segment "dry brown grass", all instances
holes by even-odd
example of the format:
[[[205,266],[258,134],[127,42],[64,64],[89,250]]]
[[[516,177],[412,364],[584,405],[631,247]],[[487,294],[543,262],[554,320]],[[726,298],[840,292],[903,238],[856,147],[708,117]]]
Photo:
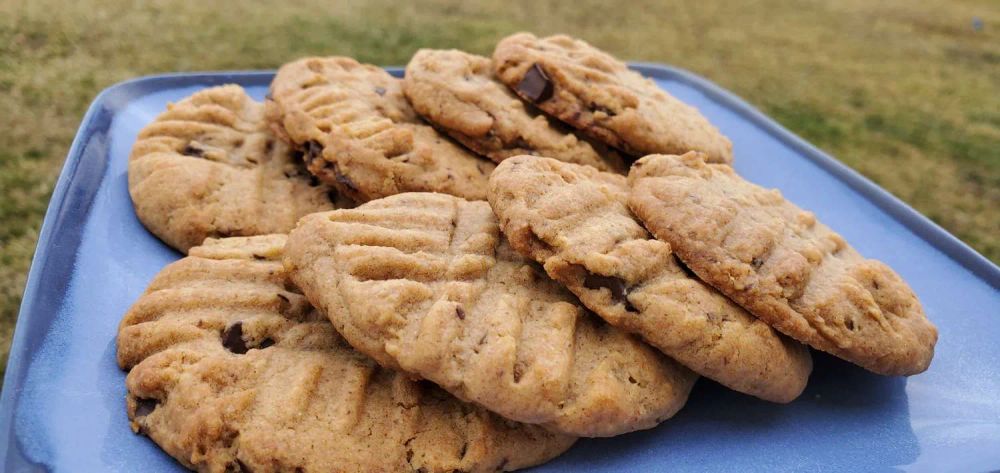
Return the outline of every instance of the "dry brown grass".
[[[0,350],[4,359],[44,209],[69,144],[87,104],[102,89],[118,81],[145,74],[172,71],[273,68],[293,58],[310,54],[347,54],[378,64],[404,64],[417,47],[458,47],[485,54],[500,36],[522,29],[540,33],[566,32],[586,39],[625,58],[669,63],[693,70],[738,93],[791,129],[881,184],[995,261],[1000,261],[1000,39],[1000,3],[993,1],[790,1],[768,0],[729,6],[705,1],[661,1],[635,2],[527,0],[407,3],[381,0],[357,2],[303,0],[294,3],[262,0],[247,2],[18,1],[0,0],[0,108],[6,117],[0,130]],[[984,27],[976,32],[972,19],[980,18]]]

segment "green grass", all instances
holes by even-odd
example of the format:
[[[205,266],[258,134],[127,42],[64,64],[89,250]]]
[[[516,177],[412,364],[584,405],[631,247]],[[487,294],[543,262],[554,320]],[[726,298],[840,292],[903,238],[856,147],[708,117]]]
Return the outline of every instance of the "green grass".
[[[736,92],[788,127],[891,191],[995,261],[1000,261],[1000,51],[1000,5],[993,0],[869,1],[854,0],[796,1],[763,0],[733,7],[702,1],[652,1],[623,6],[614,2],[533,0],[430,2],[413,5],[390,1],[349,2],[304,0],[288,6],[276,1],[229,2],[24,1],[0,0],[0,108],[6,117],[0,129],[0,360],[2,367],[44,210],[71,140],[86,106],[101,89],[121,80],[147,74],[172,71],[273,68],[296,57],[313,54],[345,54],[378,64],[404,64],[418,47],[456,47],[487,54],[497,39],[517,30],[577,35],[626,59],[664,62],[688,68]],[[982,31],[972,29],[973,17],[983,20]]]

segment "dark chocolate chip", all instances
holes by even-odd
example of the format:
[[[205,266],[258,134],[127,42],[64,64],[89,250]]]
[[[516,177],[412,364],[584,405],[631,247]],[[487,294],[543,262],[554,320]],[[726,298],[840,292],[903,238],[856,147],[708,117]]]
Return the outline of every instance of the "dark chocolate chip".
[[[182,154],[193,157],[199,157],[199,158],[204,156],[204,150],[195,146],[191,144],[189,144],[182,150]]]
[[[546,101],[552,97],[554,89],[552,82],[542,68],[537,63],[527,70],[524,76],[517,86],[517,90],[522,96],[531,101],[536,103]]]
[[[338,193],[334,190],[329,190],[327,194],[328,199],[332,202],[336,202],[338,198]]]
[[[614,111],[606,107],[592,102],[589,106],[592,112],[602,112],[609,116],[615,116],[616,114]]]
[[[465,313],[461,306],[456,306],[456,315],[458,319],[463,320],[465,319]]]
[[[380,86],[376,86],[374,90],[378,95],[382,96],[386,93],[386,89]]]
[[[309,186],[314,187],[320,186],[320,182],[318,178],[314,175],[310,175],[309,178]]]
[[[589,289],[598,289],[605,288],[610,291],[613,298],[620,300],[625,298],[626,292],[624,282],[620,279],[612,277],[594,274],[589,274],[585,277],[584,286]]]
[[[225,348],[231,352],[237,354],[245,354],[248,349],[245,342],[242,337],[242,322],[239,321],[226,328],[222,335],[222,343]]]
[[[322,154],[323,149],[321,144],[314,140],[310,140],[305,143],[304,157],[305,161],[310,162],[320,157]]]
[[[358,191],[358,189],[354,183],[346,176],[340,172],[339,167],[335,162],[332,166],[333,173],[337,182],[352,191]]]
[[[594,290],[604,288],[609,290],[613,300],[624,303],[627,311],[636,312],[636,310],[627,299],[628,289],[621,279],[607,276],[592,274],[588,274],[584,280],[584,287]]]
[[[259,344],[257,348],[260,349],[265,349],[274,345],[275,343],[274,339],[268,338],[264,338]]]
[[[145,417],[156,409],[159,405],[159,401],[155,399],[137,398],[137,403],[134,415],[135,418],[141,417]]]

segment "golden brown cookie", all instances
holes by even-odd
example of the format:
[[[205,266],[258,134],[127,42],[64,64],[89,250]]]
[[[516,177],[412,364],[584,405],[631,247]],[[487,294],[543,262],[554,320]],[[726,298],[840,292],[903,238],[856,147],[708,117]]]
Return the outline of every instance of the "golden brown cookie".
[[[671,96],[650,80],[631,70],[622,62],[583,41],[562,35],[540,38],[528,33],[519,33],[500,40],[493,54],[494,68],[499,79],[523,98],[541,109],[597,139],[637,156],[653,153],[682,153],[693,150],[705,152],[713,162],[728,163],[732,162],[732,144],[696,109]]]
[[[317,313],[287,279],[280,260],[285,235],[210,240],[190,250],[190,256],[165,267],[126,315],[118,331],[118,363],[128,371],[126,406],[133,430],[148,437],[187,467],[204,472],[276,472],[394,471],[434,472],[511,470],[545,462],[568,448],[575,439],[531,426],[507,421],[479,407],[463,403],[429,383],[417,383],[396,372],[382,368],[348,346],[322,314]]]
[[[544,156],[563,161],[589,165],[603,171],[624,173],[627,169],[621,155],[602,144],[593,144],[578,137],[563,124],[542,114],[523,102],[495,77],[491,59],[457,50],[440,50],[422,49],[415,54],[407,66],[404,82],[404,92],[415,110],[427,120],[472,150],[497,162],[512,156],[527,154]]]
[[[290,231],[300,216],[318,211],[353,205],[334,191],[311,177],[293,151],[270,132],[262,104],[252,100],[238,85],[227,85],[204,90],[174,104],[141,131],[130,155],[128,171],[129,190],[138,217],[149,230],[166,243],[183,252],[200,243],[207,237],[246,236]]]
[[[489,200],[512,247],[521,254],[540,262],[551,277],[567,286],[588,307],[612,325],[638,335],[669,356],[698,373],[736,390],[775,402],[789,402],[802,393],[813,365],[807,347],[783,336],[698,279],[687,274],[673,256],[669,244],[653,239],[628,211],[626,177],[546,158],[519,156],[503,161],[490,177]]]
[[[353,346],[382,364],[434,381],[461,399],[473,401],[508,418],[543,425],[556,431],[583,436],[608,436],[651,427],[674,414],[684,403],[697,376],[642,342],[606,324],[584,310],[573,297],[531,263],[515,254],[500,234],[497,221],[488,204],[441,194],[408,193],[373,201],[349,211],[314,214],[303,219],[289,237],[284,263],[293,280],[319,309],[327,313],[338,330]]]
[[[761,188],[739,177],[729,166],[706,163],[703,156],[695,152],[679,156],[651,155],[637,162],[630,174],[630,207],[655,236],[670,243],[676,253],[697,275],[783,333],[819,349],[883,375],[912,375],[926,370],[932,358],[938,331],[927,319],[915,294],[893,270],[879,261],[865,259],[839,235],[817,221],[814,215],[785,200],[777,190]]]
[[[403,192],[418,191],[442,192],[471,199],[485,199],[485,182],[495,165],[471,153],[438,133],[419,118],[407,102],[402,92],[401,82],[380,68],[343,57],[304,58],[282,66],[272,83],[268,114],[282,135],[303,152],[309,170],[322,181],[331,185],[358,202],[362,202]]]

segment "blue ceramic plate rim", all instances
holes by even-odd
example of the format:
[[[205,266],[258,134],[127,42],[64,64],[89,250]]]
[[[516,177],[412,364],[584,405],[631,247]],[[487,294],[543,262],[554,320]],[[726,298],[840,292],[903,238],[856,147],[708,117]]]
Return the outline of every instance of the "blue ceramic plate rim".
[[[21,453],[13,434],[13,409],[26,375],[27,362],[32,347],[27,341],[44,332],[50,319],[44,317],[55,301],[43,299],[40,288],[43,280],[64,290],[72,273],[72,266],[57,263],[72,260],[80,242],[79,223],[86,221],[94,190],[81,185],[103,175],[105,163],[96,161],[94,166],[80,166],[90,155],[87,145],[93,138],[107,133],[115,105],[165,86],[210,86],[236,82],[246,85],[267,85],[274,75],[274,71],[222,71],[218,72],[176,73],[145,76],[117,83],[99,93],[83,118],[57,182],[44,219],[28,278],[13,337],[0,403],[0,454],[7,471],[20,470],[31,464]],[[698,75],[676,67],[649,63],[632,63],[634,69],[649,77],[680,82],[698,89],[711,99],[729,108],[754,125],[790,147],[857,192],[923,240],[949,257],[995,289],[1000,289],[1000,268],[944,229],[865,177],[794,134],[734,94]],[[400,67],[387,67],[392,74],[402,75]]]

